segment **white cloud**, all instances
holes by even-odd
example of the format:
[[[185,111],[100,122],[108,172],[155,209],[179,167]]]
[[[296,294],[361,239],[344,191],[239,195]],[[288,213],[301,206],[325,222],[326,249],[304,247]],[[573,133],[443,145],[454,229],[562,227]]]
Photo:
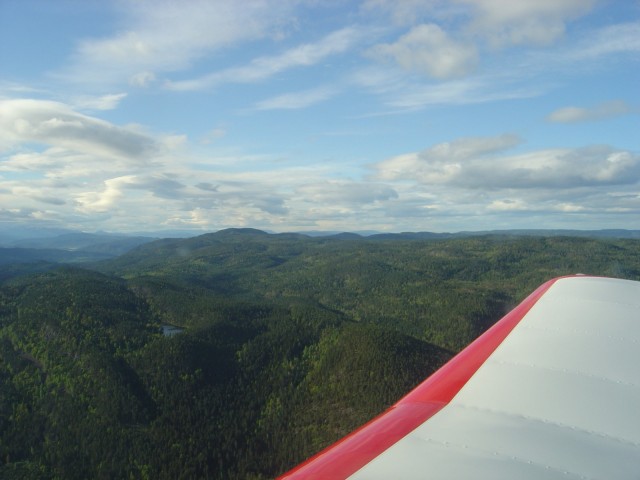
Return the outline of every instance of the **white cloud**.
[[[35,187],[35,186],[19,184],[12,182],[10,190],[11,194],[17,198],[27,198],[42,203],[59,206],[67,203],[66,199],[62,196],[60,191],[55,192],[51,189],[45,186],[44,190],[41,186]]]
[[[76,92],[95,92],[93,97],[52,92],[50,85],[33,95],[68,100],[64,103],[35,100],[0,100],[0,205],[15,205],[16,216],[53,219],[76,224],[82,220],[94,228],[150,229],[164,224],[213,229],[242,224],[265,228],[319,228],[352,230],[356,228],[443,229],[448,225],[479,227],[482,222],[551,218],[564,219],[592,212],[615,213],[617,223],[640,212],[638,189],[640,159],[636,153],[608,146],[528,149],[516,135],[459,139],[389,158],[373,166],[374,175],[362,178],[362,159],[380,155],[375,145],[396,133],[397,142],[410,141],[428,123],[435,138],[458,114],[481,115],[480,109],[439,108],[530,97],[579,79],[584,69],[603,71],[640,50],[640,23],[596,27],[609,20],[594,17],[570,31],[569,22],[591,9],[593,1],[505,0],[366,0],[358,6],[314,1],[306,2],[232,1],[157,2],[131,1],[109,4],[123,7],[116,34],[80,42],[64,79],[107,83],[72,89]],[[139,113],[145,104],[166,111],[171,102],[171,91],[148,95],[135,88],[212,89],[228,84],[266,82],[273,84],[241,89],[247,96],[205,95],[184,95],[186,101],[200,104],[185,116],[181,108],[158,120],[179,122],[175,135],[162,137],[140,127],[110,123],[90,111],[132,107]],[[287,129],[293,144],[269,137],[274,126],[254,121],[271,115],[256,110],[301,109],[337,96],[345,102],[335,118],[323,107],[332,134],[359,130],[372,141],[361,148],[346,138],[327,138],[313,147],[314,132]],[[564,106],[547,116],[551,122],[592,121],[633,111],[630,99],[591,106]],[[401,113],[433,105],[433,115],[417,115],[343,124],[345,111],[354,118],[366,110]],[[557,42],[566,29],[574,35],[554,49],[486,48],[541,45]],[[277,149],[248,152],[237,146],[245,133],[254,135],[245,148]],[[328,14],[327,22],[311,23],[309,15]],[[6,96],[15,96],[18,88],[0,84]],[[194,145],[179,131],[193,128],[188,134],[202,144]],[[521,121],[525,121],[527,102],[519,102]],[[296,37],[280,33],[288,27],[297,28]],[[468,116],[460,131],[471,128],[473,118]],[[604,215],[598,226],[615,222]],[[486,63],[475,73],[480,56]],[[108,116],[122,119],[123,110]],[[244,42],[252,49],[237,48]]]
[[[556,123],[572,123],[602,120],[627,114],[632,111],[631,106],[620,100],[614,100],[597,105],[592,108],[574,107],[576,106],[564,107],[556,110],[547,116],[547,120]]]
[[[326,100],[336,95],[339,90],[334,87],[321,87],[299,92],[295,92],[284,94],[261,101],[256,104],[256,110],[298,109],[305,108]]]
[[[377,13],[381,12],[392,19],[395,24],[402,25],[414,24],[426,14],[432,12],[434,4],[438,3],[438,0],[365,0],[361,6],[362,11],[368,13],[374,12]]]
[[[200,139],[200,143],[204,145],[210,144],[220,139],[225,137],[227,134],[227,130],[221,127],[217,127],[212,129],[208,132]]]
[[[43,152],[36,152],[20,153],[4,158],[0,166],[0,171],[10,172],[29,171],[44,171],[52,169],[58,166],[61,160],[58,155],[61,151],[50,150]]]
[[[549,149],[508,156],[494,155],[518,143],[517,137],[505,136],[482,139],[461,139],[453,142],[436,145],[424,151],[396,156],[374,165],[377,179],[388,181],[410,181],[425,185],[447,185],[467,189],[497,190],[502,189],[566,189],[586,187],[637,184],[640,180],[640,156],[627,151],[622,151],[606,146],[597,146],[572,149]]]
[[[156,174],[144,176],[139,176],[133,181],[129,182],[126,186],[128,188],[147,191],[159,198],[172,199],[182,199],[185,195],[186,186],[180,182],[176,180],[177,175],[167,172],[162,174]]]
[[[369,66],[354,71],[349,75],[348,80],[359,88],[364,88],[373,93],[378,94],[387,94],[394,93],[405,88],[407,83],[405,73],[395,69],[383,68],[379,66]]]
[[[82,153],[129,162],[148,162],[158,151],[159,145],[153,138],[130,128],[116,126],[105,121],[78,113],[65,104],[50,101],[26,99],[0,100],[0,149],[31,142],[48,145]]]
[[[127,93],[120,93],[116,94],[111,94],[95,97],[86,96],[78,97],[73,103],[74,107],[81,110],[111,110],[117,108],[117,107],[123,99],[127,97]]]
[[[503,151],[519,144],[521,140],[515,135],[506,134],[498,137],[462,138],[451,142],[438,144],[424,151],[396,156],[378,163],[374,166],[377,171],[377,178],[384,180],[415,180],[422,183],[446,183],[454,180],[463,173],[464,163],[489,154]]]
[[[485,37],[495,46],[517,45],[521,44],[548,45],[556,41],[564,34],[566,22],[589,12],[595,4],[595,0],[520,0],[516,1],[504,0],[454,0],[458,3],[469,6],[472,10],[471,15],[470,30]]]
[[[70,187],[69,183],[92,180],[99,181],[106,176],[116,174],[124,169],[132,169],[149,168],[145,165],[137,165],[119,160],[114,161],[114,157],[103,157],[92,154],[75,152],[66,148],[52,147],[39,151],[29,151],[7,156],[0,164],[0,171],[7,172],[7,175],[13,177],[23,175],[33,178],[45,178],[62,182],[66,182],[66,187]]]
[[[398,196],[395,190],[387,185],[374,183],[329,180],[327,181],[310,184],[303,184],[296,189],[296,193],[306,201],[317,203],[333,205],[340,204],[364,204],[387,200]]]
[[[291,68],[301,67],[314,65],[330,56],[346,52],[366,34],[363,30],[353,27],[349,27],[331,33],[318,42],[301,45],[288,50],[278,55],[260,57],[255,59],[245,66],[231,68],[203,76],[195,79],[169,82],[166,84],[167,88],[174,90],[198,90],[216,87],[226,83],[252,83],[261,81]]]
[[[124,175],[107,179],[100,183],[96,182],[88,185],[91,189],[77,192],[73,196],[78,211],[87,214],[96,213],[106,213],[125,212],[132,206],[142,209],[149,209],[145,204],[150,195],[154,197],[154,202],[162,209],[161,203],[172,203],[176,201],[180,202],[188,197],[187,187],[175,179],[176,175],[165,174],[138,174]]]
[[[580,75],[591,75],[594,69],[604,71],[615,66],[624,55],[640,53],[640,23],[635,22],[579,31],[556,49],[533,49],[496,52],[485,49],[486,35],[479,30],[474,30],[464,22],[446,22],[433,28],[433,33],[440,29],[445,39],[457,38],[456,44],[473,49],[477,54],[475,60],[468,56],[469,62],[456,64],[456,56],[452,55],[439,74],[437,69],[438,49],[419,48],[419,40],[414,48],[410,42],[404,43],[404,39],[410,39],[413,33],[422,29],[425,25],[415,27],[395,43],[379,45],[369,50],[370,57],[380,60],[386,58],[398,63],[403,62],[405,70],[385,68],[379,65],[360,68],[349,76],[351,82],[382,98],[383,103],[392,108],[391,113],[418,109],[433,105],[459,105],[537,97]],[[591,7],[591,3],[577,0],[560,6],[547,2],[510,2],[506,11],[495,15],[494,22],[518,30],[518,21],[524,21],[529,13],[535,18],[543,18],[546,14],[562,19],[562,25]],[[471,0],[459,0],[457,12],[450,11],[455,19],[473,18],[480,15],[480,6],[498,8],[498,2],[484,4],[481,0],[477,5]],[[437,81],[425,81],[416,74],[422,57],[434,62],[433,70],[425,61],[422,71]],[[475,65],[481,57],[492,58],[495,63],[486,62],[480,73],[471,74]],[[501,46],[513,45],[507,38]],[[613,110],[614,104],[605,106]]]
[[[88,191],[79,193],[75,195],[75,200],[77,204],[77,210],[83,213],[106,212],[112,211],[115,203],[124,196],[123,190],[127,184],[132,184],[137,178],[133,175],[128,175],[109,179],[104,181],[104,188],[99,191]]]
[[[501,211],[501,212],[508,211],[525,211],[531,209],[523,200],[519,199],[497,199],[490,202],[487,207],[488,210]]]
[[[637,187],[639,177],[639,159],[631,153],[608,147],[532,151],[513,155],[508,150],[522,143],[516,135],[503,135],[494,137],[465,138],[434,146],[420,153],[398,156],[375,165],[377,177],[362,180],[336,179],[336,171],[324,165],[290,168],[267,168],[262,161],[251,170],[233,173],[213,161],[200,170],[182,162],[156,169],[113,168],[91,175],[46,178],[20,177],[2,183],[7,191],[0,191],[0,204],[11,205],[11,199],[20,198],[19,208],[50,220],[54,214],[67,224],[85,222],[104,228],[132,230],[156,229],[162,225],[214,229],[247,224],[258,228],[353,230],[357,227],[401,230],[460,228],[461,220],[470,228],[486,228],[486,222],[521,222],[520,214],[535,215],[547,215],[575,215],[587,212],[614,212],[618,215],[627,215],[640,209]],[[37,164],[38,157],[31,156],[32,168],[48,171],[49,166]],[[135,212],[136,226],[130,224],[131,212]],[[493,223],[490,228],[498,228],[501,224]]]
[[[548,45],[556,41],[565,33],[566,23],[591,11],[597,0],[421,0],[366,0],[363,4],[363,12],[380,12],[387,15],[398,25],[414,25],[425,21],[438,22],[442,25],[452,25],[460,32],[486,40],[493,46],[530,45]]]
[[[147,87],[151,85],[156,79],[155,73],[147,71],[142,71],[144,72],[139,72],[133,75],[129,79],[129,84],[136,87]]]
[[[284,0],[273,3],[267,0],[248,0],[240,2],[229,0],[197,0],[182,2],[166,0],[124,0],[115,4],[121,17],[121,25],[117,34],[103,38],[88,38],[80,42],[72,58],[71,66],[59,74],[68,81],[106,83],[131,81],[135,85],[141,86],[148,85],[158,73],[176,71],[186,68],[207,54],[238,43],[264,38],[275,34],[291,21],[290,13],[296,2],[292,0]]]
[[[391,44],[381,44],[374,47],[369,51],[372,56],[379,59],[391,58],[400,66],[409,71],[419,72],[441,80],[464,76],[470,73],[475,69],[477,62],[477,51],[473,45],[453,40],[448,34],[435,24],[424,24],[414,28],[395,42]]]
[[[615,54],[634,53],[640,52],[640,22],[632,22],[628,23],[609,25],[600,29],[591,34],[574,50],[570,53],[570,59],[594,59]]]
[[[555,209],[561,212],[572,213],[581,212],[587,209],[583,206],[571,203],[560,203],[555,206]]]
[[[474,76],[435,83],[417,81],[417,79],[392,73],[379,68],[366,68],[351,75],[350,80],[353,84],[376,95],[380,95],[384,104],[392,108],[393,112],[383,112],[382,114],[404,112],[434,105],[464,105],[535,97],[541,95],[548,86],[541,84],[529,85],[525,86],[512,76],[503,74]]]
[[[531,50],[514,58],[510,70],[522,80],[530,83],[534,78],[542,81],[551,74],[554,76],[554,83],[568,79],[579,82],[585,76],[593,76],[595,71],[601,74],[617,70],[625,62],[635,62],[634,58],[640,51],[640,22],[635,22],[588,29],[577,33],[570,39],[554,49],[536,50]]]
[[[496,212],[501,214],[508,213],[525,213],[529,214],[537,212],[540,213],[560,213],[573,214],[593,210],[589,207],[572,202],[565,202],[561,200],[548,198],[541,201],[536,201],[532,198],[524,199],[520,197],[515,199],[497,199],[489,203],[486,208],[488,212]]]
[[[454,141],[436,145],[429,150],[429,156],[441,160],[445,159],[459,161],[499,152],[509,149],[523,142],[517,135],[511,134],[504,134],[496,137],[484,137],[462,138]]]
[[[134,126],[121,127],[99,119],[78,113],[69,106],[58,102],[35,100],[0,100],[0,149],[5,154],[0,157],[0,169],[8,180],[3,183],[9,190],[8,197],[0,191],[0,202],[9,204],[19,202],[21,207],[29,208],[51,218],[53,214],[59,221],[75,225],[90,218],[94,222],[109,221],[156,210],[155,219],[167,205],[148,207],[148,199],[153,196],[156,204],[161,200],[180,201],[183,187],[170,172],[164,172],[168,164],[176,163],[170,156],[171,151],[180,148],[186,141],[184,136],[153,137]],[[39,209],[42,204],[47,205],[47,210]]]

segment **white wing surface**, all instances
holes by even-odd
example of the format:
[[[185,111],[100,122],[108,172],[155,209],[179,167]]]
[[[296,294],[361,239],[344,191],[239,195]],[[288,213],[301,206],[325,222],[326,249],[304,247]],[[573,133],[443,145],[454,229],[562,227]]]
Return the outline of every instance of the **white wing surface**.
[[[282,477],[288,479],[485,479],[604,479],[640,479],[640,282],[596,277],[576,276],[555,279],[546,283],[466,349],[385,413],[336,444]]]

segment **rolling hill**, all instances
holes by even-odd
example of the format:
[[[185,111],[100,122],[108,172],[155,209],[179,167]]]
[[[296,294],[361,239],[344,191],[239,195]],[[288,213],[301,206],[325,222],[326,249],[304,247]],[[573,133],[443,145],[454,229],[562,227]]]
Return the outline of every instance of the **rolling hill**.
[[[456,238],[429,238],[337,236],[314,237],[298,234],[272,234],[250,229],[232,229],[185,239],[163,239],[142,244],[117,257],[96,262],[13,271],[2,278],[0,288],[0,478],[272,478],[327,445],[386,408],[480,334],[536,286],[551,277],[581,272],[640,280],[640,240],[541,236],[487,235]],[[184,332],[164,337],[162,325],[180,326]]]

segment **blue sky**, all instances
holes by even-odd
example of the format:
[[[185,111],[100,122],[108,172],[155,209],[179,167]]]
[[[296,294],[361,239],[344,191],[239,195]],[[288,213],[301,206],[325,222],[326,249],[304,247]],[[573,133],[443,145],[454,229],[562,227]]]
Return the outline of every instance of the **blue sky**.
[[[640,2],[636,0],[256,0],[162,1],[0,0],[0,223],[125,232],[176,230],[208,231],[245,226],[275,231],[450,231],[519,228],[640,228]]]

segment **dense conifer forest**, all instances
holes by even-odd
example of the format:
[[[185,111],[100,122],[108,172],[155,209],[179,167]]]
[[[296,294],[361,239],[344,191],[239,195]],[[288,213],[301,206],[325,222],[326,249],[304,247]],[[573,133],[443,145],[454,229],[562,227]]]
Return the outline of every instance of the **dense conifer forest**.
[[[166,239],[144,244],[117,258],[96,263],[3,265],[0,286],[0,478],[84,479],[91,478],[186,479],[190,478],[271,479],[383,411],[490,326],[540,284],[555,276],[582,273],[640,280],[640,240],[491,235],[452,239],[388,237],[366,238],[347,236],[313,238],[300,235],[234,229],[187,239]],[[165,336],[161,327],[169,325],[180,328]]]

